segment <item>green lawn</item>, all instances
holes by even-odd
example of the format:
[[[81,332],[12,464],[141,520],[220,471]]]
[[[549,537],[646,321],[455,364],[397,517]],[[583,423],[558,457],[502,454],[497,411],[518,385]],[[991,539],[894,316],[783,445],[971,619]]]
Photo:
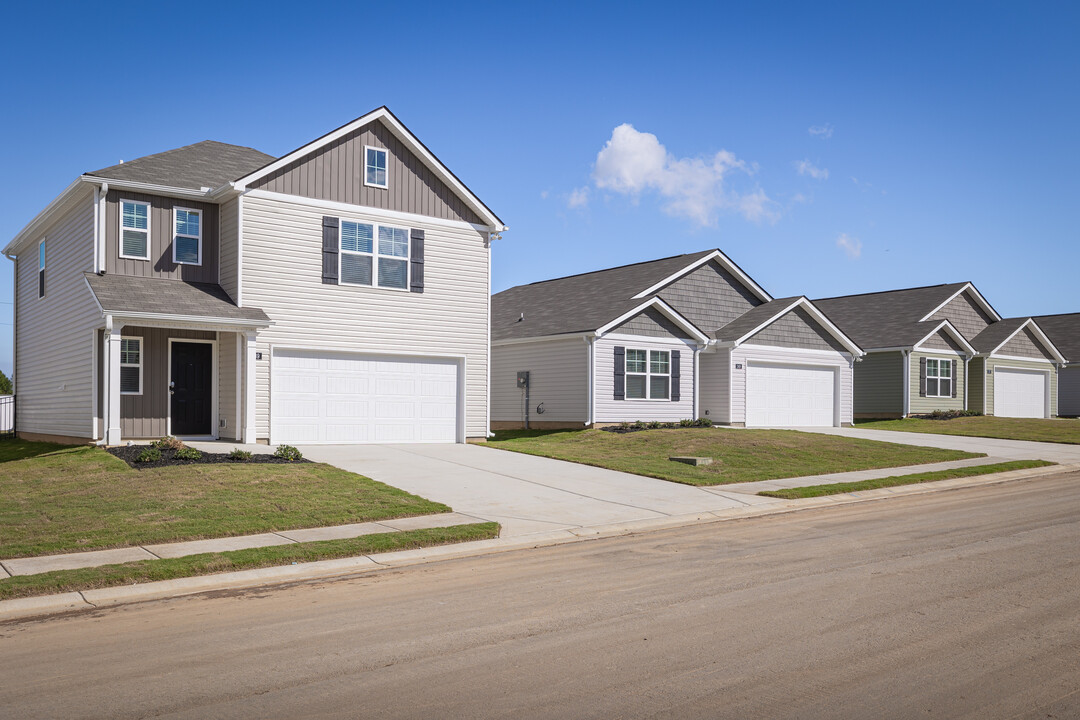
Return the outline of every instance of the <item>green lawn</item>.
[[[487,443],[490,447],[565,460],[694,485],[713,485],[938,462],[982,456],[964,452],[903,445],[784,430],[748,430],[724,428],[694,428],[649,430],[624,434],[593,430],[557,431],[503,431]],[[676,455],[708,456],[714,459],[713,465],[695,467],[667,460]]]
[[[856,426],[861,429],[876,429],[1017,440],[1076,444],[1080,444],[1080,419],[1051,418],[1047,419],[1003,418],[988,416],[972,416],[945,420],[933,420],[917,418],[894,420],[877,420],[857,421]]]
[[[356,474],[322,464],[208,464],[138,470],[98,448],[76,447],[11,440],[0,442],[0,558],[13,558],[75,551],[228,536],[449,512],[450,508]]]
[[[149,560],[90,568],[49,572],[0,580],[0,600],[37,595],[76,591],[288,564],[362,555],[498,537],[499,527],[498,523],[478,523],[439,528],[362,536],[358,538],[294,544],[217,553],[210,553],[171,559]]]
[[[808,498],[904,485],[923,483],[956,478],[990,474],[1030,468],[1049,466],[1056,463],[1038,460],[1023,460],[969,467],[956,468],[947,470],[881,478],[864,481],[816,485],[772,491],[762,491],[757,495],[785,499],[795,499]]]

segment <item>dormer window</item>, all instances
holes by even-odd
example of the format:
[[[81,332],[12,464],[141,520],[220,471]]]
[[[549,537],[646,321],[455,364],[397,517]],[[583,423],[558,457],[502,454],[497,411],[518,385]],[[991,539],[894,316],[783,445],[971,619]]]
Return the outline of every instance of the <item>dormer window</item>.
[[[173,261],[177,264],[201,265],[201,211],[177,207],[174,212]]]
[[[369,146],[365,146],[365,185],[380,188],[388,188],[387,150],[380,148]]]
[[[121,202],[120,250],[119,254],[121,258],[143,260],[149,260],[150,238],[149,220],[150,210],[150,204],[145,202],[126,200]]]

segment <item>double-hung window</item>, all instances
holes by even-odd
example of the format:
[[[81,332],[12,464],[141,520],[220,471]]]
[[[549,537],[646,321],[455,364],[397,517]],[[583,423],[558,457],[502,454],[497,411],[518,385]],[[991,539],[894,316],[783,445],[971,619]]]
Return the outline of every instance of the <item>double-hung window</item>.
[[[952,361],[943,359],[927,358],[926,363],[926,397],[952,397]]]
[[[388,154],[386,149],[369,146],[365,146],[365,175],[364,179],[365,185],[380,188],[388,188],[388,168],[387,166]]]
[[[625,398],[630,399],[670,399],[670,351],[627,349],[625,353]]]
[[[410,249],[409,230],[401,228],[342,220],[340,231],[340,280],[341,284],[371,286],[407,290],[409,281],[409,253]]]
[[[120,342],[120,392],[124,395],[137,395],[142,394],[142,357],[141,348],[142,338],[122,338]]]
[[[46,258],[46,241],[42,240],[39,244],[39,279],[38,286],[39,298],[44,298],[45,294],[45,280]]]
[[[202,240],[201,229],[201,211],[177,207],[173,210],[174,220],[173,245],[173,263],[184,264],[200,265]]]
[[[120,243],[119,254],[121,258],[145,260],[149,260],[150,242],[150,230],[149,226],[150,210],[150,204],[145,202],[126,200],[120,202],[121,209],[120,228]]]

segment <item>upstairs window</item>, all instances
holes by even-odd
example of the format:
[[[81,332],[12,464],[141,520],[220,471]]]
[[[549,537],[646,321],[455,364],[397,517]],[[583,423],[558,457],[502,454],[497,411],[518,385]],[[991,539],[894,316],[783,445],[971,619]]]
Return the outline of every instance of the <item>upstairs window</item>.
[[[150,236],[149,222],[150,208],[150,203],[126,200],[121,202],[120,248],[119,252],[120,258],[144,260],[149,260]]]
[[[373,286],[404,290],[409,289],[409,254],[410,250],[409,231],[401,228],[342,220],[340,227],[340,263],[339,276],[341,284]]]
[[[670,351],[632,349],[625,350],[625,399],[670,399]]]
[[[39,244],[39,280],[38,284],[39,298],[44,298],[45,294],[45,280],[46,258],[46,247],[45,240],[42,240]]]
[[[929,358],[926,361],[926,397],[952,397],[952,361]]]
[[[201,265],[201,211],[177,207],[174,211],[173,256],[173,263]]]
[[[124,395],[137,395],[142,394],[142,359],[141,346],[142,338],[122,338],[120,344],[120,392]]]
[[[369,146],[365,146],[365,185],[375,187],[384,188],[388,188],[387,150]]]

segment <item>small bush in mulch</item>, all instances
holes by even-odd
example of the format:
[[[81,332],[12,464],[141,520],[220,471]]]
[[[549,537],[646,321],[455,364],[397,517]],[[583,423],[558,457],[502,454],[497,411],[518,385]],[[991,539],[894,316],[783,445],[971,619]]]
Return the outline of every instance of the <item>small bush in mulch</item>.
[[[653,429],[678,429],[711,427],[713,424],[710,418],[700,418],[695,420],[689,419],[684,419],[677,422],[664,422],[656,421],[644,422],[639,420],[633,423],[624,422],[619,425],[607,426],[600,429],[604,431],[620,434],[630,433]]]
[[[150,447],[142,450],[135,459],[135,462],[140,463],[156,462],[161,460],[161,451],[155,447]]]
[[[147,447],[148,446],[128,446],[108,448],[107,452],[124,461],[134,468],[141,469],[200,464],[255,463],[278,464],[288,464],[292,462],[311,462],[303,459],[289,460],[269,454],[254,454],[243,451],[238,451],[251,457],[245,458],[234,456],[235,451],[231,453],[216,453],[202,452],[189,448],[174,450]],[[157,459],[149,459],[152,451],[158,453]],[[184,449],[199,456],[188,455]],[[144,456],[148,459],[139,459]]]
[[[927,419],[938,420],[949,420],[964,417],[980,416],[983,413],[971,410],[936,410],[926,415],[916,416]]]
[[[295,447],[288,445],[279,445],[275,451],[274,456],[289,462],[299,461],[303,459],[301,452]]]
[[[182,441],[173,436],[165,436],[151,443],[151,447],[161,450],[179,450],[185,447]]]
[[[236,448],[228,454],[229,460],[235,462],[248,462],[252,461],[254,456],[251,452],[242,450],[238,448]]]

